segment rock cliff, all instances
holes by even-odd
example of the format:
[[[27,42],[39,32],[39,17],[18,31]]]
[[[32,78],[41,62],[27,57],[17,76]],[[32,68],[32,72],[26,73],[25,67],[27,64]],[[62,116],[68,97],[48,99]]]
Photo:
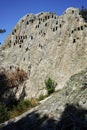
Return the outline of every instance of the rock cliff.
[[[43,12],[35,15],[33,14],[28,14],[22,18],[21,18],[12,31],[6,39],[4,43],[0,47],[0,69],[4,69],[7,71],[12,71],[18,68],[22,69],[28,74],[28,78],[16,92],[15,94],[16,98],[20,98],[21,93],[25,90],[25,94],[24,98],[38,97],[38,96],[42,94],[46,94],[45,83],[44,84],[45,79],[49,77],[55,81],[56,83],[56,90],[61,89],[63,88],[65,84],[69,79],[72,75],[82,70],[87,67],[87,24],[84,20],[79,13],[79,9],[72,8],[68,8],[61,16],[57,16],[55,13],[51,13],[49,12],[45,13]]]
[[[87,69],[85,69],[80,72],[70,77],[69,81],[65,84],[64,89],[51,95],[48,99],[43,100],[40,105],[25,113],[20,116],[8,121],[3,124],[0,125],[1,130],[75,130],[87,130]]]

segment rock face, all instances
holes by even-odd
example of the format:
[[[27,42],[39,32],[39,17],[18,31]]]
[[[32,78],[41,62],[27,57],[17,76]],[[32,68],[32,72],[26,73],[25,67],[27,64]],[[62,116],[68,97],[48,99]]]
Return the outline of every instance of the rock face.
[[[20,20],[14,28],[11,33],[6,39],[4,43],[0,48],[0,68],[4,68],[9,71],[13,69],[18,67],[24,70],[28,73],[28,79],[25,83],[25,98],[37,97],[42,94],[46,94],[46,91],[44,82],[47,77],[49,77],[55,81],[57,83],[56,90],[63,88],[66,82],[71,76],[72,75],[87,67],[87,24],[80,15],[78,9],[72,8],[68,8],[64,13],[63,15],[59,16],[58,16],[54,13],[42,13],[34,15],[35,14],[28,14],[21,19]],[[20,90],[19,88],[16,95],[19,95]]]
[[[72,76],[71,77],[67,83],[65,84],[64,89],[60,91],[55,93],[50,97],[42,102],[39,106],[33,109],[14,119],[10,120],[2,125],[0,125],[1,130],[39,130],[75,130],[73,129],[80,130],[87,130],[87,69],[84,69],[84,70]]]
[[[25,96],[25,82],[27,78],[27,73],[23,70],[18,69],[20,68],[12,69],[9,71],[4,70],[4,68],[2,69],[0,69],[0,102],[4,103],[6,106],[10,106],[9,105],[11,106],[15,104],[16,105],[18,100],[20,100],[24,98]]]

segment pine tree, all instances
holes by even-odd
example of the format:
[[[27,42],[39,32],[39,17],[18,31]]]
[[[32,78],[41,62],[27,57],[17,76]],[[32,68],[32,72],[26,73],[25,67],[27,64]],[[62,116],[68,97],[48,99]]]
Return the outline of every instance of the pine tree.
[[[0,29],[0,33],[3,33],[7,31],[4,29]]]
[[[82,19],[83,17],[86,23],[87,21],[87,10],[83,5],[82,8],[80,10],[80,14],[82,17]]]
[[[5,33],[7,31],[4,29],[0,29],[0,33]],[[0,44],[1,46],[1,41]]]

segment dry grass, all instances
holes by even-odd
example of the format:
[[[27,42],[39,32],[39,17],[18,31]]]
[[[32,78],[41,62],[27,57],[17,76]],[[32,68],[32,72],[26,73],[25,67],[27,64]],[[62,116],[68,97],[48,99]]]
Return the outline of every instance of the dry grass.
[[[16,68],[18,69],[14,69],[16,70],[12,72],[13,71],[8,72],[4,71],[0,73],[0,83],[1,85],[0,86],[2,86],[6,88],[9,87],[16,87],[24,82],[27,78],[27,73],[22,69]]]
[[[31,100],[23,100],[18,103],[18,105],[13,108],[10,112],[10,119],[20,115],[28,110],[29,110],[34,107],[38,105],[39,103],[40,102],[36,99],[32,98]]]

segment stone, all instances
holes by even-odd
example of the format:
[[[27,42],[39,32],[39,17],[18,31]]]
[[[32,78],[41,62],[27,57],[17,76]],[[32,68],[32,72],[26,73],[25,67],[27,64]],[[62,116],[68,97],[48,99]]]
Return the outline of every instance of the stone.
[[[26,71],[28,75],[28,80],[25,81],[25,87],[21,88],[25,88],[25,92],[26,94],[24,98],[28,99],[29,98],[35,97],[35,98],[42,94],[44,95],[47,93],[46,90],[45,81],[48,76],[49,79],[49,77],[57,83],[55,90],[57,90],[62,89],[71,76],[72,75],[78,72],[87,67],[87,24],[79,14],[79,9],[73,8],[68,8],[61,16],[57,16],[55,13],[45,12],[40,13],[35,15],[36,14],[28,14],[21,18],[15,26],[11,33],[9,35],[5,40],[5,41],[0,47],[0,68],[2,67],[9,71],[10,71],[10,67],[8,66],[14,65],[14,67],[18,66],[20,68]],[[19,88],[16,95],[18,99],[19,92],[20,90]],[[29,25],[25,25],[28,21]],[[31,65],[31,68],[28,68],[29,65]],[[77,30],[79,26],[80,30]],[[80,38],[77,40],[78,36]]]
[[[70,130],[73,128],[79,129],[82,130],[86,130],[87,128],[87,88],[83,90],[79,87],[79,85],[83,85],[87,79],[84,75],[87,73],[87,69],[84,69],[78,73],[70,77],[70,78],[64,87],[61,91],[55,93],[48,98],[41,102],[40,101],[40,105],[26,112],[19,116],[4,123],[0,125],[1,130],[20,130],[18,129],[27,130],[47,130],[52,130],[50,129],[58,130],[56,129],[60,130],[64,129],[65,130],[69,129]],[[72,87],[75,86],[76,86],[76,88],[73,93],[72,91]],[[67,97],[64,93],[67,91],[68,92],[68,96]],[[81,79],[83,80],[80,80]]]

